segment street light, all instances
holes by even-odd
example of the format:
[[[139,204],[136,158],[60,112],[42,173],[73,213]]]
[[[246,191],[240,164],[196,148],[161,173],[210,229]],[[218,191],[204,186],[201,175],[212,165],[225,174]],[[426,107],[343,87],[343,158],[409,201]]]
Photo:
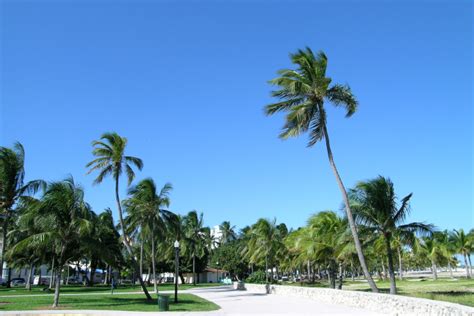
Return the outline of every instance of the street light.
[[[177,239],[174,243],[175,255],[175,291],[174,302],[177,303],[178,301],[177,295],[178,287],[178,283],[179,265],[179,248],[180,244],[178,240]]]

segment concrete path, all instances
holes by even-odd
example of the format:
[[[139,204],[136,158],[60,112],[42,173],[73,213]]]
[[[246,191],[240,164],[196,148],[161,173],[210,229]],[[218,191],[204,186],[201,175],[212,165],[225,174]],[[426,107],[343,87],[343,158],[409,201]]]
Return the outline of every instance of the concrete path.
[[[221,287],[199,288],[182,291],[182,292],[191,293],[213,302],[220,306],[220,310],[208,312],[159,312],[159,313],[147,312],[92,311],[80,310],[74,311],[62,310],[48,311],[44,310],[40,311],[30,311],[20,312],[16,311],[6,312],[0,312],[0,315],[68,315],[125,316],[146,316],[155,315],[166,316],[199,315],[214,316],[243,315],[343,315],[362,315],[366,316],[377,315],[384,315],[362,309],[344,306],[328,304],[305,298],[287,297],[272,294],[270,295],[233,290],[231,286],[219,286]]]
[[[217,288],[206,288],[192,289],[189,292],[204,298],[221,306],[221,310],[205,314],[208,315],[276,315],[280,314],[293,315],[365,315],[369,316],[374,315],[384,315],[361,309],[338,305],[334,305],[320,302],[306,298],[290,297],[285,297],[280,295],[270,294],[270,295],[234,290],[230,287],[221,287]]]

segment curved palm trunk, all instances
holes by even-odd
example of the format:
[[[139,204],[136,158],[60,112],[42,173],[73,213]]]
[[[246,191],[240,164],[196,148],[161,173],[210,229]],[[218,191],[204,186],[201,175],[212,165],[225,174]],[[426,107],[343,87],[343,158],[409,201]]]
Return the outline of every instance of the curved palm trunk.
[[[349,203],[349,199],[345,188],[341,178],[339,174],[334,161],[329,138],[326,125],[323,126],[323,131],[326,144],[327,153],[330,164],[337,181],[338,185],[343,197],[346,212],[349,224],[353,238],[355,246],[359,261],[363,271],[364,275],[368,282],[370,287],[373,292],[378,292],[378,289],[369,272],[363,253],[361,244],[359,239],[357,230],[350,207]]]
[[[390,281],[390,294],[397,294],[396,291],[396,281],[394,272],[393,257],[393,252],[390,243],[390,235],[385,235],[384,238],[386,243],[386,247],[388,260],[388,269]]]
[[[135,259],[129,242],[128,237],[126,234],[125,227],[119,194],[119,178],[117,177],[114,179],[116,180],[115,191],[116,200],[118,208],[119,214],[120,223],[122,228],[123,237],[123,241],[128,253],[129,253],[133,266],[134,264],[135,271],[139,270],[139,268],[138,264]],[[141,275],[139,275],[138,278],[143,291],[145,295],[148,300],[152,300],[152,298],[147,289]]]

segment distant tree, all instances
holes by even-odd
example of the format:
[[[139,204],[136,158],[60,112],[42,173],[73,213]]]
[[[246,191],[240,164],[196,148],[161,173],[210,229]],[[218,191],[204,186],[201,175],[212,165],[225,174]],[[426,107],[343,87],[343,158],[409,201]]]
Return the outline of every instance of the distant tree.
[[[194,209],[186,215],[183,220],[184,227],[183,228],[183,233],[185,248],[191,255],[192,260],[192,264],[193,284],[196,285],[196,258],[202,258],[206,253],[206,247],[208,246],[208,242],[210,234],[209,228],[203,225],[203,213],[198,214]]]
[[[454,230],[451,234],[450,239],[454,245],[456,253],[463,255],[466,269],[466,277],[471,279],[471,272],[470,255],[474,250],[474,242],[471,236],[466,234],[462,228],[458,230]]]
[[[218,242],[224,243],[228,243],[226,242],[232,241],[236,239],[235,226],[232,226],[229,221],[223,221],[221,225],[219,225],[222,235],[220,241]]]

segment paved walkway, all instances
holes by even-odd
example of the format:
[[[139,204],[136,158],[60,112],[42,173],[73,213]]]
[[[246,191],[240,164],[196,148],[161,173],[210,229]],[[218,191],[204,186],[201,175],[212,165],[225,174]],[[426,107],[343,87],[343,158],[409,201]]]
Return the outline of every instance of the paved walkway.
[[[37,311],[19,312],[0,312],[3,315],[33,315],[46,314],[51,315],[55,314],[64,315],[83,315],[112,316],[116,315],[123,316],[147,316],[154,315],[167,316],[200,315],[213,316],[244,315],[276,315],[280,314],[293,315],[362,315],[366,316],[377,315],[384,315],[362,309],[338,305],[328,304],[305,298],[287,297],[272,294],[268,295],[234,290],[229,286],[219,286],[221,287],[199,288],[182,291],[180,292],[192,293],[220,305],[221,309],[216,311],[206,312],[162,312],[158,313],[148,312],[91,311],[82,310],[72,311],[61,310],[51,311]]]

